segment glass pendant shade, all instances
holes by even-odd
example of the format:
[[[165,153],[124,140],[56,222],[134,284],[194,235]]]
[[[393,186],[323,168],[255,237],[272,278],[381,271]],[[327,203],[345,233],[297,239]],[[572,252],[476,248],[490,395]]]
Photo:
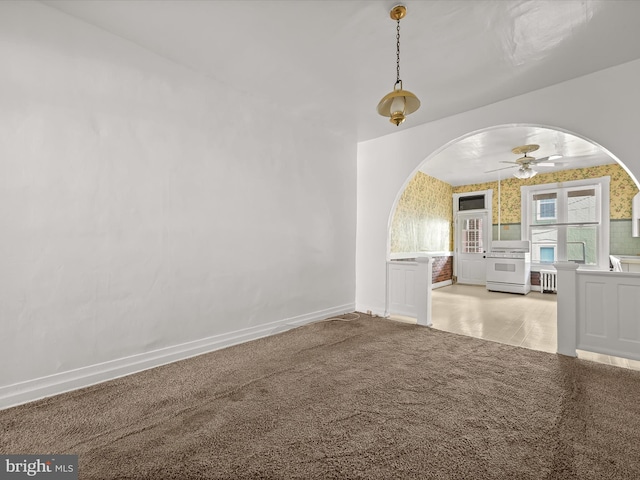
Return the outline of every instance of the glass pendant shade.
[[[525,168],[521,167],[515,174],[514,172],[514,177],[518,178],[519,179],[528,179],[534,177],[537,173],[538,172],[530,168]]]
[[[420,101],[412,92],[399,88],[384,96],[379,103],[377,109],[378,113],[383,116],[390,117],[390,122],[395,124],[397,126],[404,122],[406,116],[416,111],[420,106]]]

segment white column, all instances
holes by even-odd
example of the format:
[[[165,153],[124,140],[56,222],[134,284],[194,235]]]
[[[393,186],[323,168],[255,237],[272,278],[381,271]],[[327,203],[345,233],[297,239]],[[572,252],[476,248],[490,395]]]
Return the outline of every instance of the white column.
[[[418,273],[415,286],[416,290],[417,324],[432,327],[432,275],[434,258],[428,256],[426,257],[419,257],[415,259],[418,264]]]
[[[554,264],[557,271],[557,353],[569,356],[576,357],[577,337],[577,270],[579,265],[573,262],[558,262]]]

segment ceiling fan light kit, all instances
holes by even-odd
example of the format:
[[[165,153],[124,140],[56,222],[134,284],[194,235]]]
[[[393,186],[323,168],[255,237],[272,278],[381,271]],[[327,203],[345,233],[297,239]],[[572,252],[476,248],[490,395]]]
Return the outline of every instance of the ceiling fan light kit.
[[[535,151],[539,149],[539,145],[533,144],[530,144],[521,146],[512,149],[512,153],[519,155],[525,155],[522,157],[515,161],[521,165],[519,169],[514,173],[514,177],[521,179],[527,179],[531,178],[537,174],[537,171],[533,170],[530,166],[531,162],[536,159],[533,157],[528,157],[528,153]]]
[[[405,121],[406,116],[416,111],[420,106],[420,102],[416,95],[409,91],[403,89],[402,81],[400,78],[400,20],[405,17],[407,11],[405,5],[395,5],[390,12],[390,18],[397,22],[396,32],[397,76],[393,91],[383,97],[380,101],[377,107],[378,114],[389,118],[390,122],[398,126]]]
[[[556,154],[538,159],[528,155],[530,153],[539,149],[541,146],[534,144],[529,144],[513,148],[512,153],[519,155],[523,155],[514,162],[510,161],[502,161],[499,163],[507,163],[513,165],[510,167],[506,167],[486,172],[484,173],[488,173],[510,168],[519,167],[517,171],[512,175],[519,179],[528,179],[534,177],[538,172],[532,168],[532,165],[547,166],[553,166],[557,165],[551,161],[562,158],[562,155]]]
[[[538,172],[528,167],[527,168],[523,167],[521,167],[513,174],[515,178],[522,179],[528,179],[534,177]]]

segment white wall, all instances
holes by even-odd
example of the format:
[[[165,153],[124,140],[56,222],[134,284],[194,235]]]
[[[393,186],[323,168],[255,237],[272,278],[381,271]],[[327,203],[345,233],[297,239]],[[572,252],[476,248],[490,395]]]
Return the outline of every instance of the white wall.
[[[362,143],[358,144],[358,175],[356,265],[356,308],[361,311],[371,310],[383,315],[385,307],[385,264],[387,257],[388,224],[392,207],[396,198],[424,160],[449,143],[474,131],[499,125],[518,124],[535,124],[563,129],[585,137],[607,149],[628,167],[630,173],[637,180],[640,176],[640,154],[637,150],[638,127],[640,123],[640,60],[638,60],[514,98]],[[428,99],[424,99],[424,108],[428,108]]]
[[[354,308],[355,284],[356,138],[343,138],[269,100],[256,97],[172,63],[119,38],[36,2],[0,2],[0,223],[0,396],[58,381],[55,375],[80,369],[80,378],[93,366],[161,349],[207,338],[233,338],[232,332],[264,334],[286,322],[307,321]]]

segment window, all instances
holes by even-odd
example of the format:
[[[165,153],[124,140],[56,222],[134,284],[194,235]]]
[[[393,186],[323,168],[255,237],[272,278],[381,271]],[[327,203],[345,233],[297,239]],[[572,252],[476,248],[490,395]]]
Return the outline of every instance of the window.
[[[539,199],[536,205],[537,213],[537,221],[550,220],[556,220],[556,200],[555,195],[551,198],[543,198]]]
[[[458,200],[459,210],[460,211],[472,210],[485,209],[485,197],[484,193],[479,195],[460,196]]]
[[[555,258],[555,253],[556,249],[555,246],[541,246],[539,253],[540,263],[554,263],[556,259]]]
[[[546,265],[559,261],[572,261],[593,268],[607,269],[607,264],[609,245],[609,177],[566,182],[560,184],[550,184],[522,187],[522,226],[523,238],[531,240],[532,265]]]
[[[484,249],[483,241],[482,220],[481,218],[470,218],[463,221],[463,239],[461,247],[462,249],[462,253],[482,253]]]

